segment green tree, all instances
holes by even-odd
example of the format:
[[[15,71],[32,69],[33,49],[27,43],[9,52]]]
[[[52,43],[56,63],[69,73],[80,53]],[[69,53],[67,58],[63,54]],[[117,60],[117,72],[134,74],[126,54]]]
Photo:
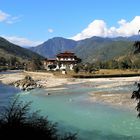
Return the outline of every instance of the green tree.
[[[136,100],[137,101],[138,101],[136,108],[138,112],[138,116],[140,119],[140,83],[137,83],[138,90],[134,91],[133,92],[131,98]]]
[[[19,61],[17,57],[13,57],[13,56],[8,59],[9,66],[15,66],[18,62],[19,64]]]
[[[39,59],[33,58],[31,61],[27,62],[25,69],[25,70],[32,71],[36,71],[41,70],[43,66],[41,61]]]
[[[5,66],[7,62],[7,61],[4,57],[0,57],[0,66]]]
[[[118,69],[118,62],[115,60],[111,60],[107,62],[109,63],[107,65],[109,69]]]
[[[133,64],[133,68],[138,69],[140,68],[140,60],[138,59],[134,61]]]
[[[80,71],[80,70],[79,66],[74,66],[74,72],[77,73]]]
[[[99,69],[104,69],[108,68],[108,63],[107,62],[103,62],[99,61],[98,64]]]
[[[134,46],[133,44],[134,48],[134,54],[136,54],[140,53],[140,41],[135,41]]]
[[[131,61],[128,59],[126,59],[120,62],[119,61],[119,65],[118,63],[120,69],[128,69],[132,67]]]

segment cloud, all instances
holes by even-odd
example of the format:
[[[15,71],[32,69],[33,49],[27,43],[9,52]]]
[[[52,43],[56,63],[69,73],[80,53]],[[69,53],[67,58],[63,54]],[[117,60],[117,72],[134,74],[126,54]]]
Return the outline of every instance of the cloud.
[[[72,37],[70,38],[76,40],[81,40],[87,38],[89,38],[93,36],[108,37],[113,37],[122,36],[126,37],[130,36],[135,35],[137,34],[139,29],[140,29],[140,16],[136,16],[134,19],[129,22],[128,22],[124,19],[119,20],[118,23],[119,27],[115,27],[113,26],[108,28],[107,25],[104,20],[95,20],[87,26],[88,27],[83,30],[83,31]]]
[[[0,22],[2,22],[8,19],[9,16],[10,18],[10,15],[6,13],[4,13],[4,12],[0,10]]]
[[[6,20],[6,23],[9,24],[13,24],[18,22],[21,21],[21,17],[23,16],[14,16],[16,17],[12,17]]]
[[[55,31],[53,29],[49,28],[48,31],[49,33],[53,33]]]
[[[3,22],[8,24],[12,24],[17,22],[20,21],[21,16],[13,16],[4,12],[0,10],[0,22]]]
[[[40,41],[33,41],[26,38],[14,36],[8,36],[2,35],[2,37],[3,37],[9,41],[20,46],[30,46],[28,47],[32,46],[36,46],[44,42]]]

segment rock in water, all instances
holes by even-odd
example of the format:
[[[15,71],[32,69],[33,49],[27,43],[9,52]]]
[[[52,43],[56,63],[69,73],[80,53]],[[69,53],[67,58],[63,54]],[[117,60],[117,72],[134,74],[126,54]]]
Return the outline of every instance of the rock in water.
[[[15,87],[17,87],[21,89],[22,90],[28,91],[36,88],[41,88],[41,85],[37,84],[32,78],[31,76],[27,75],[28,76],[24,76],[26,77],[22,80],[17,81],[13,83]]]

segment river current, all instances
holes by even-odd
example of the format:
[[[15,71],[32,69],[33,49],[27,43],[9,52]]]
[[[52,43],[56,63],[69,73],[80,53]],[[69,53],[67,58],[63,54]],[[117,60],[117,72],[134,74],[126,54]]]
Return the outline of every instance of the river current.
[[[17,89],[13,87],[0,84],[0,107],[6,106],[8,103],[15,95],[20,94],[20,100],[27,101],[32,101],[32,105],[31,107],[32,111],[40,110],[40,114],[44,116],[48,116],[49,120],[54,122],[58,122],[58,126],[62,132],[76,132],[79,140],[140,140],[140,121],[137,117],[137,112],[132,109],[127,109],[104,104],[97,102],[90,102],[88,99],[89,93],[99,90],[104,90],[102,89],[97,89],[94,87],[88,87],[81,84],[71,85],[65,85],[64,88],[56,88],[56,90],[50,88],[46,89],[37,89],[30,91],[24,92]],[[114,88],[119,94],[120,90],[127,92],[127,91],[132,90],[130,85],[129,86],[119,87]],[[111,88],[107,90],[109,90],[115,94]],[[49,93],[51,95],[46,95]]]

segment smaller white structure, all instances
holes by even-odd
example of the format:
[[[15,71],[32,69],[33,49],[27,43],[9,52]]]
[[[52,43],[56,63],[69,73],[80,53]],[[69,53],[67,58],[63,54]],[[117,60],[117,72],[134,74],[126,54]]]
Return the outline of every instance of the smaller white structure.
[[[67,74],[66,71],[67,70],[62,70],[62,74],[65,74],[63,75]]]

